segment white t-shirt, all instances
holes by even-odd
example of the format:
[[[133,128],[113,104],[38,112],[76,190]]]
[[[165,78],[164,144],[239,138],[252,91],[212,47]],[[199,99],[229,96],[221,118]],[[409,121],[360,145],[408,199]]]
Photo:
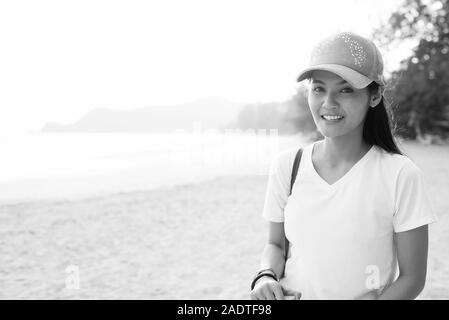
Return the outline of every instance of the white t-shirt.
[[[434,222],[437,218],[432,209],[425,190],[421,170],[406,156],[388,153],[375,145],[339,180],[330,185],[319,175],[312,164],[311,155],[315,142],[303,148],[303,153],[291,197],[289,196],[291,173],[294,159],[298,148],[286,150],[279,154],[271,165],[264,204],[263,217],[269,221],[284,222],[285,233],[290,242],[290,248],[281,284],[302,293],[302,299],[368,299],[390,285],[396,277],[397,261],[393,236],[395,232],[401,232]]]

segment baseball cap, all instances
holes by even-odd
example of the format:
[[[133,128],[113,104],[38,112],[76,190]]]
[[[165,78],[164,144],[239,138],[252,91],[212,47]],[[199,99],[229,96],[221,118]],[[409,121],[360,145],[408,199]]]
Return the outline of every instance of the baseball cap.
[[[312,52],[308,67],[301,72],[297,79],[298,82],[311,77],[312,71],[319,70],[332,72],[347,81],[353,87],[359,89],[364,88],[374,81],[383,87],[385,83],[383,76],[383,62],[381,54],[377,47],[372,41],[361,36],[350,32],[342,32],[330,36],[319,42],[314,48]]]

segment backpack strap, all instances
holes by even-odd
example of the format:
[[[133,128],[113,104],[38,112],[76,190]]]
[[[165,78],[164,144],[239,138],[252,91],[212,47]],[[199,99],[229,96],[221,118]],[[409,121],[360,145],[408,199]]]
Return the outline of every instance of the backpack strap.
[[[293,186],[296,179],[297,174],[299,166],[301,160],[302,152],[302,148],[300,148],[297,152],[294,161],[291,176],[290,192],[289,195],[291,195]],[[287,238],[285,236],[285,259],[287,260],[289,248],[289,242]],[[284,226],[284,231],[285,229],[285,224]]]

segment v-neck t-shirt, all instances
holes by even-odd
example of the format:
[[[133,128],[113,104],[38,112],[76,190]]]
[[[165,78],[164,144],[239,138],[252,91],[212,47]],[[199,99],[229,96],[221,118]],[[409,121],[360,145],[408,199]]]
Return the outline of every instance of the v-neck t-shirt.
[[[424,186],[422,171],[406,156],[389,153],[375,145],[338,180],[330,184],[319,175],[312,162],[312,152],[314,145],[320,141],[305,146],[291,196],[289,197],[291,173],[294,159],[298,149],[294,148],[283,151],[275,159],[270,168],[262,216],[267,220],[274,222],[283,222],[286,236],[290,243],[289,251],[281,284],[288,288],[302,292],[302,299],[370,299],[378,295],[393,282],[397,274],[397,258],[394,242],[394,233],[407,231],[434,222],[437,218],[432,208]]]

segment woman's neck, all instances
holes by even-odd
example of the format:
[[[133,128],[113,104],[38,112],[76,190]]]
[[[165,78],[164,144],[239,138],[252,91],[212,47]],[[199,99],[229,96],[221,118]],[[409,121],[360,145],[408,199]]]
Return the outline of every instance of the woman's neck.
[[[320,158],[331,167],[336,167],[341,166],[347,164],[351,164],[355,163],[359,160],[369,151],[371,146],[363,141],[362,137],[353,137],[355,138],[341,137],[329,138],[325,137],[325,138],[320,144],[319,150],[317,156]]]

